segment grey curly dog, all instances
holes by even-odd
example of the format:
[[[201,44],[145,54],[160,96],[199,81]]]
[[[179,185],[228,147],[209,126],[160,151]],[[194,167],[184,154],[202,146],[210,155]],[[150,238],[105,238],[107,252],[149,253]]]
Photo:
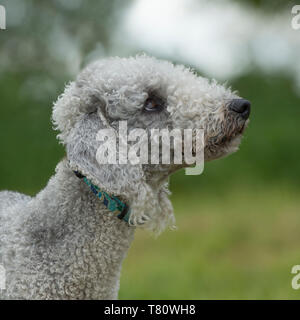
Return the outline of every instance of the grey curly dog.
[[[85,68],[74,82],[70,83],[54,105],[53,120],[60,142],[66,146],[66,157],[57,166],[55,175],[51,178],[46,187],[35,196],[31,197],[14,192],[4,191],[0,193],[0,264],[6,268],[6,290],[0,290],[1,299],[116,299],[118,295],[121,265],[133,239],[136,228],[141,227],[158,233],[168,226],[175,226],[172,206],[168,197],[168,177],[174,172],[189,165],[172,162],[168,164],[99,164],[96,158],[97,150],[102,142],[96,139],[98,130],[107,128],[117,130],[119,121],[127,121],[129,133],[132,129],[167,128],[201,128],[204,133],[204,160],[208,161],[225,156],[237,150],[250,113],[250,103],[223,86],[198,76],[190,69],[143,55],[130,58],[112,58],[96,61]]]

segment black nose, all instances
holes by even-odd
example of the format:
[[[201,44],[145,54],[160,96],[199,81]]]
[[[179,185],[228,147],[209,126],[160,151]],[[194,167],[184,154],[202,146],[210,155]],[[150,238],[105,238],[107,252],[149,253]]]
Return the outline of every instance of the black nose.
[[[230,103],[229,105],[229,109],[235,112],[240,114],[240,115],[243,119],[247,119],[248,118],[250,114],[251,104],[248,100],[244,99],[233,99]]]

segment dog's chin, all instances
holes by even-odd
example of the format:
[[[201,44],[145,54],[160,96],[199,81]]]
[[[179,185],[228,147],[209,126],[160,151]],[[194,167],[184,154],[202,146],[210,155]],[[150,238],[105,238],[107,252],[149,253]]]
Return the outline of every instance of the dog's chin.
[[[241,142],[243,135],[244,132],[248,125],[249,121],[249,119],[247,119],[233,134],[231,137],[228,137],[224,140],[226,141],[223,146],[225,153],[224,157],[225,156],[237,151]]]
[[[243,135],[242,136],[243,131],[242,131],[236,135],[231,139],[224,145],[224,156],[228,155],[237,151],[241,142]]]
[[[220,141],[216,143],[213,147],[209,146],[205,148],[206,152],[205,153],[205,160],[206,162],[222,158],[227,156],[237,151],[241,142],[243,135],[244,132],[248,125],[249,121],[250,120],[246,120],[240,127],[235,130],[231,136],[224,136]],[[213,150],[213,152],[210,151]]]
[[[233,137],[234,138],[228,139],[228,137],[226,142],[218,145],[217,148],[214,148],[214,152],[211,152],[211,148],[206,146],[205,150],[204,159],[205,157],[205,162],[208,162],[214,160],[220,159],[229,155],[237,151],[241,142],[242,136],[242,134],[238,134]]]
[[[248,118],[243,124],[239,130],[238,129],[238,134],[237,135],[239,135],[239,134],[242,135],[248,126],[250,120]]]

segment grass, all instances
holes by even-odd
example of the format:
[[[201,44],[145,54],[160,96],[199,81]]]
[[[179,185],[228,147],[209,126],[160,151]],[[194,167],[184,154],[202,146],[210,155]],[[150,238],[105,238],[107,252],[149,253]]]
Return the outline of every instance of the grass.
[[[300,241],[300,221],[299,217],[300,201],[298,194],[287,187],[268,189],[258,186],[251,188],[238,186],[228,191],[222,197],[218,197],[211,193],[201,195],[193,194],[185,196],[185,201],[179,196],[174,194],[173,198],[179,230],[166,232],[156,239],[143,231],[138,231],[132,247],[124,263],[121,280],[120,299],[288,299],[300,299],[300,291],[292,290],[291,283],[292,277],[291,270],[292,266],[300,263],[299,245]]]

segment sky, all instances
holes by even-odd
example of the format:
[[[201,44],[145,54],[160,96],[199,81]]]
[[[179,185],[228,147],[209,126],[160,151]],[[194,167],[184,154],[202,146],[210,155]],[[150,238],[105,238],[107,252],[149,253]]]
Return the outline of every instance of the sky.
[[[209,76],[223,80],[229,79],[245,73],[249,68],[253,68],[253,64],[267,73],[278,72],[287,72],[292,74],[300,86],[300,30],[293,30],[291,23],[293,16],[290,9],[279,13],[274,12],[268,15],[251,7],[227,0],[218,1],[190,0],[135,0],[130,8],[126,11],[116,34],[115,40],[119,47],[125,48],[133,48],[154,55],[162,56],[189,64],[199,69]]]

